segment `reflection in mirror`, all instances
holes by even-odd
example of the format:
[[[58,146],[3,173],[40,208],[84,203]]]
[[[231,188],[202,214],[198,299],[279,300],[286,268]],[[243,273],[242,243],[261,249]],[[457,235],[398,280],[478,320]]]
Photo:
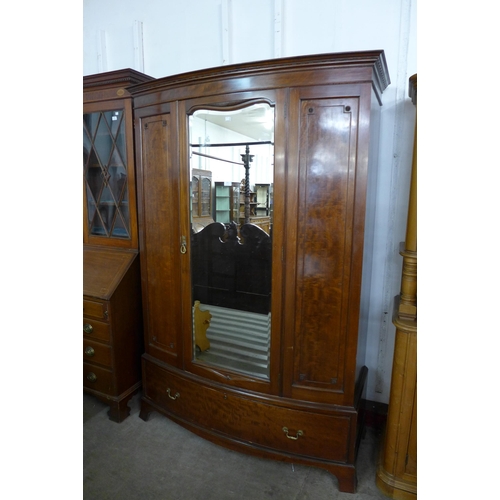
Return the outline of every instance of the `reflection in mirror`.
[[[262,378],[269,378],[269,358],[271,323],[271,259],[273,214],[274,134],[274,108],[266,103],[258,103],[240,109],[223,111],[199,110],[189,116],[191,188],[191,258],[193,329],[193,357],[196,362]]]

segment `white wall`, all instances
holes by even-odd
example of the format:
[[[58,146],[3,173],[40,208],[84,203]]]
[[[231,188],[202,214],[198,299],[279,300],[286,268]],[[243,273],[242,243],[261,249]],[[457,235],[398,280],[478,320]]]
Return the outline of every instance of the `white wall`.
[[[399,293],[402,258],[399,254],[399,242],[404,241],[415,114],[415,110],[408,97],[408,78],[416,72],[416,0],[270,0],[148,0],[142,3],[135,0],[83,0],[83,75],[131,67],[154,77],[159,77],[226,64],[306,54],[360,50],[384,49],[392,83],[383,94],[376,214],[375,259],[372,276],[368,324],[370,329],[365,362],[369,369],[367,399],[388,403],[394,342],[394,327],[391,322],[393,297]]]

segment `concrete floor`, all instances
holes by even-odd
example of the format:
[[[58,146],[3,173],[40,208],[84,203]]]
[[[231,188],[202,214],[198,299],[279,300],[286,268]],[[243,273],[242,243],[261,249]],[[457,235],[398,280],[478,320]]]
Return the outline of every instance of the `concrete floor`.
[[[365,436],[361,443],[358,459],[358,486],[356,494],[339,493],[337,479],[325,470],[258,458],[231,451],[200,438],[156,412],[152,412],[149,422],[139,419],[140,393],[130,400],[131,415],[120,424],[109,421],[107,414],[107,406],[91,396],[84,394],[83,407],[83,500],[279,500],[361,500],[388,499],[375,486],[376,465],[381,436],[371,428],[367,428]]]

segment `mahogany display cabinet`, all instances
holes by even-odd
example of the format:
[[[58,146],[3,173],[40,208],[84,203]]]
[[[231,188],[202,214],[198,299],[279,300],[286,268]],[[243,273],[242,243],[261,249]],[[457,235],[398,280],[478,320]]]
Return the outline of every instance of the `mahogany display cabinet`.
[[[153,80],[150,76],[128,69],[87,76],[83,78],[83,325],[83,390],[110,405],[109,418],[119,423],[129,415],[128,401],[141,385],[140,357],[143,352],[143,336],[138,241],[132,98],[127,89],[130,85]]]

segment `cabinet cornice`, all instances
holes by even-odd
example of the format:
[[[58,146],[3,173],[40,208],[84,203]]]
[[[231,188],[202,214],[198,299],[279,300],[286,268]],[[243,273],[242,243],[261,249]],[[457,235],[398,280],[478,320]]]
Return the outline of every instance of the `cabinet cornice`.
[[[380,94],[391,84],[384,52],[380,50],[373,51],[334,53],[330,53],[293,57],[273,59],[209,68],[165,77],[131,86],[128,90],[133,95],[139,95],[157,90],[163,91],[182,85],[189,85],[205,83],[227,79],[241,78],[269,74],[275,75],[279,73],[305,71],[312,67],[316,71],[321,69],[340,68],[373,68],[371,79],[376,93]]]

